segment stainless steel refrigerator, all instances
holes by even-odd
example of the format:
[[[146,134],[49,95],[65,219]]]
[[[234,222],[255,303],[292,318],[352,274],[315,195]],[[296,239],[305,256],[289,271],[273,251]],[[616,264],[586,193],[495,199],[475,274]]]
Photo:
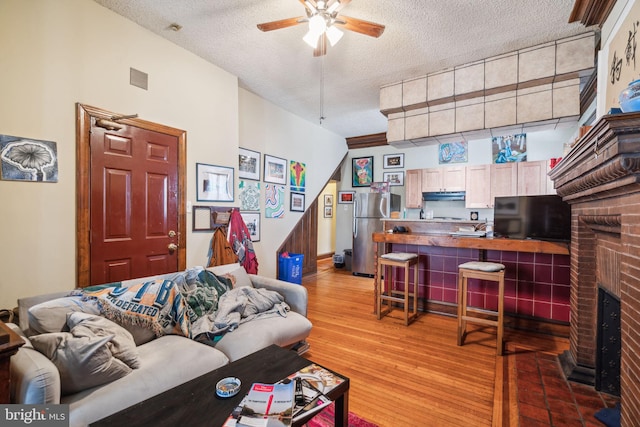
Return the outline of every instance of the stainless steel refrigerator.
[[[353,234],[352,263],[352,271],[354,275],[372,276],[375,274],[374,265],[374,244],[372,240],[372,233],[382,231],[382,218],[388,218],[391,211],[399,211],[401,202],[399,195],[388,193],[356,193],[354,201],[353,220],[352,230]]]

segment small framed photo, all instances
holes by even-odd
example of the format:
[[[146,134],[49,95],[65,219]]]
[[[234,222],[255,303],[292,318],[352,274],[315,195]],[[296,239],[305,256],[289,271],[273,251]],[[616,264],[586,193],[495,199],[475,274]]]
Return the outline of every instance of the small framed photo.
[[[383,156],[383,169],[396,168],[404,168],[404,153],[400,153],[398,154],[388,154]]]
[[[239,179],[260,180],[260,153],[258,152],[242,148],[239,148],[238,170]]]
[[[332,218],[333,216],[333,207],[331,206],[324,206],[324,217],[327,218]]]
[[[286,185],[287,181],[287,176],[288,170],[287,165],[287,161],[284,159],[265,154],[264,157],[264,181],[266,182],[284,185]]]
[[[208,201],[229,202],[234,201],[234,169],[229,167],[220,166],[198,163],[196,163],[197,201]]]
[[[365,187],[370,186],[373,181],[374,171],[373,166],[374,156],[367,156],[369,157],[352,158],[352,187]]]
[[[305,195],[301,193],[290,192],[290,211],[300,212],[304,212],[305,208]]]
[[[383,175],[383,181],[388,182],[390,186],[404,186],[404,172],[402,171],[398,171],[396,172],[384,172]]]
[[[333,206],[333,194],[325,194],[324,197],[324,206]]]
[[[354,191],[339,191],[338,194],[338,203],[341,204],[352,204],[354,203],[355,193]]]
[[[241,216],[242,217],[249,232],[251,241],[254,242],[260,241],[260,212],[240,212]]]

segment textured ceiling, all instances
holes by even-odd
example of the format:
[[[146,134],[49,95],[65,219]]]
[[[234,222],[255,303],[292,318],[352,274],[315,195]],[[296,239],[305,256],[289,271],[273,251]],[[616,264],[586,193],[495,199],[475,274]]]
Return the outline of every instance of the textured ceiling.
[[[304,7],[298,0],[94,0],[102,5],[203,58],[238,77],[241,86],[280,107],[315,123],[319,122],[321,107],[321,72],[324,68],[323,127],[345,137],[349,137],[386,132],[387,120],[379,111],[379,90],[381,86],[500,54],[585,32],[585,26],[567,23],[575,0],[354,0],[342,10],[341,14],[386,25],[386,30],[378,39],[347,31],[341,41],[322,58],[313,58],[312,49],[301,40],[306,32],[305,24],[265,33],[257,29],[255,24],[304,15]],[[174,22],[184,27],[176,33],[168,28]]]

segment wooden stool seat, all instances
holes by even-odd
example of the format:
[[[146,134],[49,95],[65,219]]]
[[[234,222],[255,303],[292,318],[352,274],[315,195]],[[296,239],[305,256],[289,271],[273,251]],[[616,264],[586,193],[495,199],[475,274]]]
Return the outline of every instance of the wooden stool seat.
[[[466,323],[469,322],[497,327],[497,354],[501,356],[503,352],[504,302],[504,279],[505,267],[503,264],[490,262],[475,262],[469,262],[459,265],[458,294],[458,318],[457,343],[459,346],[463,345],[465,334],[466,336]],[[492,281],[498,282],[498,311],[476,309],[467,307],[468,278]],[[487,316],[490,318],[471,316],[467,315],[468,312],[479,313]]]
[[[377,278],[382,284],[377,288],[379,291],[377,297],[377,316],[378,320],[392,311],[392,302],[403,303],[405,326],[417,318],[418,278],[418,255],[411,253],[392,252],[381,256],[378,258]],[[404,268],[404,291],[395,291],[393,284],[393,267]],[[412,265],[414,270],[413,287],[413,292],[409,292],[409,272]],[[382,312],[382,305],[383,301],[388,301],[388,307]],[[413,298],[412,310],[409,311],[409,298]],[[389,267],[391,270],[391,274],[386,274]],[[386,278],[389,278],[388,285],[388,289]],[[384,273],[385,279],[382,279]],[[401,294],[402,296],[395,296]]]

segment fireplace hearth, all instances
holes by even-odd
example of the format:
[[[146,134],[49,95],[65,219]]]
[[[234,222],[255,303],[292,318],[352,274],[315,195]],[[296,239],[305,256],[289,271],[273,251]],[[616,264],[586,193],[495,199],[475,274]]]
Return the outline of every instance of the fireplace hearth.
[[[640,117],[639,112],[603,116],[592,128],[550,172],[550,176],[559,195],[571,205],[571,287],[570,350],[561,356],[564,371],[569,379],[597,386],[607,393],[615,394],[618,387],[621,403],[621,424],[629,427],[640,418],[640,214]],[[606,348],[607,357],[618,352],[612,348],[610,338],[599,331],[604,323],[608,333],[619,328],[612,324],[611,313],[620,320],[620,339],[614,338],[621,346],[619,367],[619,385],[616,384],[617,374],[607,371],[603,376],[602,367],[617,364],[615,356],[602,362],[602,348]],[[598,321],[598,295],[602,290],[621,306]],[[608,301],[602,310],[607,311],[614,303]]]

